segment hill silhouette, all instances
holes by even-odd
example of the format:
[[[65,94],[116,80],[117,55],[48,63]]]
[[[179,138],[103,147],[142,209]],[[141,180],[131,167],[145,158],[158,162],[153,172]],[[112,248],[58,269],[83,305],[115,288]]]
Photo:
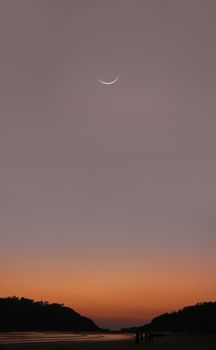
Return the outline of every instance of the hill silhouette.
[[[154,318],[150,323],[143,326],[130,328],[129,331],[139,330],[145,332],[145,331],[176,332],[209,332],[216,333],[216,302],[203,302],[192,306],[188,306],[176,312],[166,313]]]
[[[40,330],[53,331],[100,331],[100,329],[93,321],[86,317],[83,317],[72,309],[61,304],[53,303],[55,304],[49,304],[48,302],[38,301],[37,302],[26,298],[9,297],[5,298],[0,298],[0,331],[42,331]]]

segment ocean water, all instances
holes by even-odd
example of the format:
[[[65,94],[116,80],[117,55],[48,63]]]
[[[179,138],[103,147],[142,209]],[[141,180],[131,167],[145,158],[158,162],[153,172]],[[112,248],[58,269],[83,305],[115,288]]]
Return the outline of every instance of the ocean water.
[[[0,344],[8,344],[31,343],[40,343],[73,342],[78,342],[83,341],[81,342],[109,341],[127,340],[131,339],[131,335],[123,334],[111,334],[89,333],[81,333],[59,332],[0,332]]]

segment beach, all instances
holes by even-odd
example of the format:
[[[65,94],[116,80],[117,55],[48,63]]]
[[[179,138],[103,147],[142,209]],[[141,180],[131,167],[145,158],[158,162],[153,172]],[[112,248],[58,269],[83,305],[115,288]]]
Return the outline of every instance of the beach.
[[[156,337],[152,343],[148,344],[144,343],[137,345],[134,342],[133,336],[125,339],[117,340],[119,339],[114,340],[103,338],[99,337],[97,340],[63,341],[40,342],[30,343],[0,344],[0,350],[71,350],[118,350],[139,350],[143,349],[154,350],[216,350],[216,335],[167,335],[162,337]]]

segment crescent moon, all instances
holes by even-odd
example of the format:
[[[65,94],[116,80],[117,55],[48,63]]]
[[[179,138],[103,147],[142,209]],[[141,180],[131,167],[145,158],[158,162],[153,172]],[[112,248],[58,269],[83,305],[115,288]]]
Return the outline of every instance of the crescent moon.
[[[105,85],[111,85],[115,83],[119,80],[119,76],[117,76],[113,81],[107,82],[100,79],[98,79],[99,82]]]

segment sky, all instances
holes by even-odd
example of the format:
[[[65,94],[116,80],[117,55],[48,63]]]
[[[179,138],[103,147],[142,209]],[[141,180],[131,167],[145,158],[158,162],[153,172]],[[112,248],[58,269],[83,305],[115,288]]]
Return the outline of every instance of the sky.
[[[114,328],[144,324],[160,313],[176,310],[183,306],[215,299],[216,291],[215,267],[216,229],[216,164],[215,160],[216,54],[215,38],[216,26],[216,2],[211,0],[0,0],[0,7],[0,223],[0,296],[15,295],[63,303],[94,320],[99,326]],[[110,81],[119,76],[118,82],[112,85],[102,85],[97,79]]]

